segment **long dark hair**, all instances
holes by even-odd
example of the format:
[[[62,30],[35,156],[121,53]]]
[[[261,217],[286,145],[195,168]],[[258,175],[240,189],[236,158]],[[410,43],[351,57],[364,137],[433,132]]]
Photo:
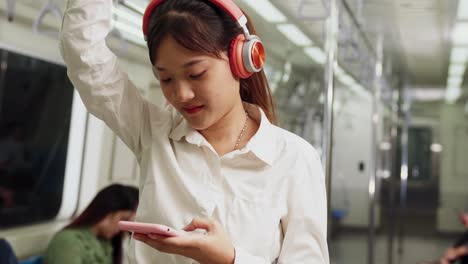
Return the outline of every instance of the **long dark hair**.
[[[150,60],[154,66],[156,59],[156,51],[159,45],[166,36],[170,35],[182,46],[190,50],[214,55],[216,57],[220,58],[222,53],[228,51],[232,39],[239,34],[242,34],[242,30],[226,12],[209,1],[179,0],[167,0],[155,9],[149,21],[148,45]],[[248,78],[240,80],[240,96],[243,101],[260,106],[268,118],[273,124],[277,123],[276,113],[271,92],[263,70]],[[251,34],[257,34],[249,18],[247,26]]]
[[[117,184],[112,184],[101,190],[94,198],[85,210],[70,224],[65,228],[79,228],[92,226],[98,223],[109,214],[120,211],[136,211],[138,204],[138,189],[134,187]],[[112,238],[113,254],[113,263],[118,264],[122,263],[122,233],[119,233]]]

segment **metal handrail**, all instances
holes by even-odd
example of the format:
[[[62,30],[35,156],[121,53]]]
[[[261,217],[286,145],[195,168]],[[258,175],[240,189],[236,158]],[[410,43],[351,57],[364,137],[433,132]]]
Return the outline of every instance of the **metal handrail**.
[[[301,0],[299,3],[297,11],[297,18],[304,21],[321,21],[327,19],[330,15],[330,4],[326,1],[328,0],[321,0],[323,6],[325,10],[326,10],[324,15],[322,16],[305,16],[302,11],[306,5],[307,4],[307,0]]]
[[[33,24],[33,32],[37,34],[38,33],[39,33],[55,37],[59,37],[59,31],[42,31],[40,30],[40,26],[42,23],[43,18],[49,13],[52,12],[57,18],[61,23],[63,17],[60,9],[56,3],[55,4],[55,0],[49,0],[44,6],[41,10],[39,14],[36,18]]]
[[[331,223],[331,204],[332,178],[333,140],[334,118],[335,84],[334,86],[334,67],[337,62],[337,45],[338,23],[338,16],[339,12],[337,4],[337,0],[330,0],[330,15],[326,23],[327,29],[326,41],[325,45],[327,54],[327,60],[325,68],[324,81],[324,86],[323,90],[324,94],[324,115],[323,126],[324,128],[322,142],[322,161],[325,172],[327,196],[327,209],[328,223]],[[329,224],[327,232],[330,236],[331,230]]]
[[[344,7],[349,15],[351,19],[351,20],[358,30],[359,33],[365,44],[372,55],[375,59],[377,53],[376,53],[375,49],[371,44],[367,36],[363,30],[361,25],[359,24],[358,20],[352,11],[352,10],[348,4],[347,1],[341,1]]]
[[[379,35],[377,42],[377,58],[375,64],[374,81],[374,85],[372,101],[371,132],[371,153],[370,172],[368,186],[369,210],[368,248],[368,264],[375,264],[375,257],[376,225],[375,212],[377,201],[380,191],[379,187],[380,178],[378,172],[381,168],[379,146],[380,139],[378,129],[382,119],[380,115],[380,108],[379,104],[381,100],[383,58],[383,36]]]
[[[117,3],[123,6],[124,6],[130,10],[131,10],[136,13],[139,14],[143,15],[144,13],[144,9],[143,11],[142,7],[139,7],[133,3],[129,1],[125,0],[117,0]]]
[[[14,18],[15,4],[15,0],[7,0],[7,13],[8,21],[11,22],[12,22]]]

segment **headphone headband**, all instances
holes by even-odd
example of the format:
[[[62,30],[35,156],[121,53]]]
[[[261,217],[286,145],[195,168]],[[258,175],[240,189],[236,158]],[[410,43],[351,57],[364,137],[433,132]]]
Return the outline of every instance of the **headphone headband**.
[[[263,44],[258,37],[250,34],[247,25],[247,18],[239,7],[231,0],[208,0],[213,4],[227,12],[232,19],[242,28],[244,34],[238,34],[235,38],[231,40],[229,51],[229,60],[232,72],[237,77],[245,79],[252,75],[253,73],[261,71],[265,62],[265,52]],[[146,42],[148,40],[149,27],[150,17],[156,8],[167,0],[152,0],[146,9],[143,18],[143,31]]]
[[[238,6],[231,0],[211,0],[209,1],[222,9],[230,15],[239,25],[244,31],[246,38],[249,38],[249,32],[246,25],[247,23],[247,18]],[[147,7],[144,14],[143,19],[143,31],[145,40],[147,40],[150,18],[154,10],[164,2],[167,0],[152,0]]]

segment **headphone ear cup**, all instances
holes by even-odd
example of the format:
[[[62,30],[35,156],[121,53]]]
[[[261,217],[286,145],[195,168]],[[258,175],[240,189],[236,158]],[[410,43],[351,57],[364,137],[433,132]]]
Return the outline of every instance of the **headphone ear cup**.
[[[237,77],[240,78],[245,79],[251,76],[253,74],[247,70],[244,64],[242,55],[244,46],[245,44],[245,36],[242,34],[240,34],[234,38],[231,42],[230,44],[229,55],[229,61],[231,68],[232,73]]]

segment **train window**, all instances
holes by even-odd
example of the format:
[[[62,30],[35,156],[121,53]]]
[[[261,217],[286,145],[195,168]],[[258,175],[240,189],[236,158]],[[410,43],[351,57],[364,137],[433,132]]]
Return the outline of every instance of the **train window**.
[[[24,225],[47,220],[54,218],[60,210],[64,181],[73,97],[73,88],[67,77],[65,67],[52,63],[0,49],[0,228]]]

